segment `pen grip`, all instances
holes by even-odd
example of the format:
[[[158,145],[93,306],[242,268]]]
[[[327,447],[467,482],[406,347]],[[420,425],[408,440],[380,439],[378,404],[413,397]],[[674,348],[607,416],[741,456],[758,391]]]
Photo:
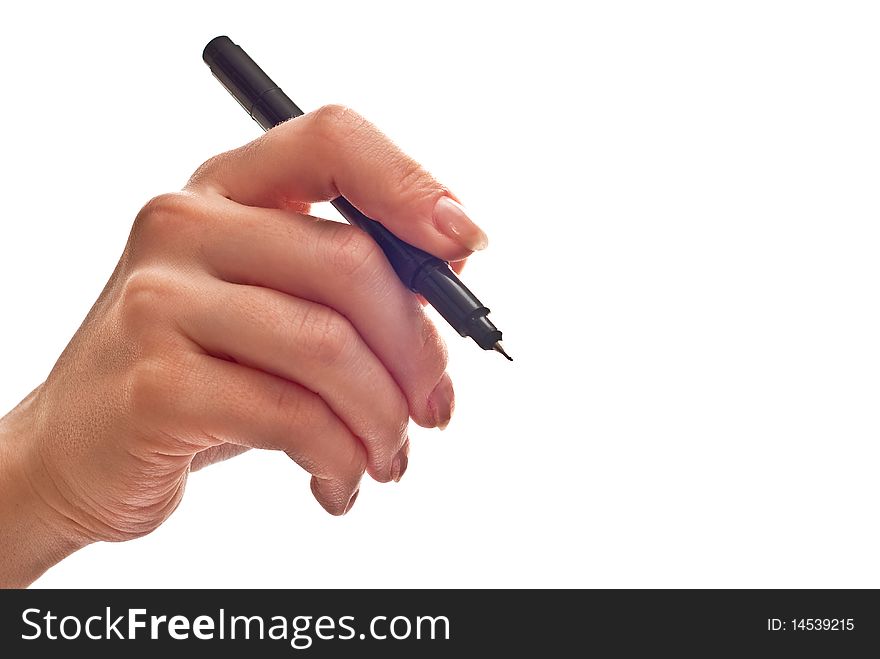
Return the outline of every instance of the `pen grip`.
[[[367,217],[342,196],[330,202],[350,224],[366,232],[382,249],[401,281],[411,290],[424,296],[434,309],[462,336],[474,336],[477,327],[486,324],[485,318],[490,312],[461,281],[452,270],[447,262],[403,241],[380,223]],[[488,328],[479,327],[481,336],[488,333],[492,343],[497,340]]]
[[[429,265],[446,263],[440,259],[424,251],[405,242],[399,238],[380,223],[367,217],[344,197],[338,197],[330,202],[344,218],[352,225],[366,232],[382,249],[401,281],[411,290],[418,292],[416,285],[416,280],[420,270]]]

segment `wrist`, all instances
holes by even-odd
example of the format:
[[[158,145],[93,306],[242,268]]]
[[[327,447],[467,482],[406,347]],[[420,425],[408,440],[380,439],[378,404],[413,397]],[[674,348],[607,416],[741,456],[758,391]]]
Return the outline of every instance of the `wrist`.
[[[37,471],[39,461],[32,459],[35,436],[31,419],[36,396],[34,391],[17,407],[0,421],[0,558],[0,587],[22,588],[28,586],[51,567],[79,549],[89,544],[89,540],[41,496],[35,483],[41,479]]]

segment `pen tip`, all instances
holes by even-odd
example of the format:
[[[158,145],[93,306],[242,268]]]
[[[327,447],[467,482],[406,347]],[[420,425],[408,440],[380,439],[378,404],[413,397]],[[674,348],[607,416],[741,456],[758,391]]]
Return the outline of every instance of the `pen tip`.
[[[499,340],[494,344],[493,349],[503,355],[508,360],[512,362],[514,360],[507,353],[504,349],[502,344]]]

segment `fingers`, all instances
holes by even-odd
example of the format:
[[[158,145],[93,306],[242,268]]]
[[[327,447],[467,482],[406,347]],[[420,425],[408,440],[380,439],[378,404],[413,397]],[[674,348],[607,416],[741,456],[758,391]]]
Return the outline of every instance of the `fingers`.
[[[269,288],[332,308],[347,319],[391,375],[406,398],[410,416],[424,427],[444,427],[451,417],[454,394],[450,380],[444,374],[447,361],[446,348],[435,327],[409,291],[404,288],[378,246],[362,232],[347,225],[276,210],[245,208],[223,198],[210,202],[209,211],[214,220],[210,231],[200,238],[199,255],[208,271],[227,281]]]
[[[281,124],[249,144],[211,159],[196,171],[188,184],[188,188],[211,190],[244,205],[271,208],[290,209],[294,203],[327,200],[343,195],[368,216],[379,221],[404,240],[447,260],[459,260],[488,245],[486,235],[471,219],[449,191],[370,123],[347,107],[327,106],[319,110]]]
[[[347,511],[357,492],[367,461],[365,449],[320,397],[303,387],[276,376],[204,354],[196,354],[182,367],[172,368],[143,361],[130,387],[133,412],[146,419],[161,432],[173,434],[185,445],[220,446],[225,443],[246,447],[281,450],[314,476],[312,490],[321,505],[331,514],[340,515]],[[181,394],[169,396],[169,390]]]
[[[368,455],[368,471],[375,480],[386,482],[395,478],[395,459],[398,467],[403,456],[401,452],[406,439],[409,414],[407,402],[394,380],[347,319],[330,308],[267,288],[225,283],[211,277],[201,287],[201,297],[177,317],[181,330],[207,352],[230,357],[237,362],[290,380],[319,395],[332,411],[366,447]]]

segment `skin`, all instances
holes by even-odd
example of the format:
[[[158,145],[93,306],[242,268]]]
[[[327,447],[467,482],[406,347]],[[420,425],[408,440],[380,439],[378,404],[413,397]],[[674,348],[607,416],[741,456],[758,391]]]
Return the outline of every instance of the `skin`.
[[[380,482],[398,481],[407,467],[409,418],[424,427],[446,427],[455,405],[445,346],[416,297],[402,286],[378,246],[355,227],[308,216],[309,203],[342,195],[404,239],[461,267],[473,250],[486,246],[485,234],[448,200],[453,195],[363,118],[346,107],[330,106],[278,126],[250,144],[205,161],[182,190],[151,199],[138,214],[122,257],[98,300],[46,379],[0,422],[0,586],[23,587],[79,548],[98,541],[124,541],[148,534],[164,522],[179,505],[190,472],[253,448],[283,451],[310,474],[312,495],[331,515],[345,514],[354,503],[363,473]]]

